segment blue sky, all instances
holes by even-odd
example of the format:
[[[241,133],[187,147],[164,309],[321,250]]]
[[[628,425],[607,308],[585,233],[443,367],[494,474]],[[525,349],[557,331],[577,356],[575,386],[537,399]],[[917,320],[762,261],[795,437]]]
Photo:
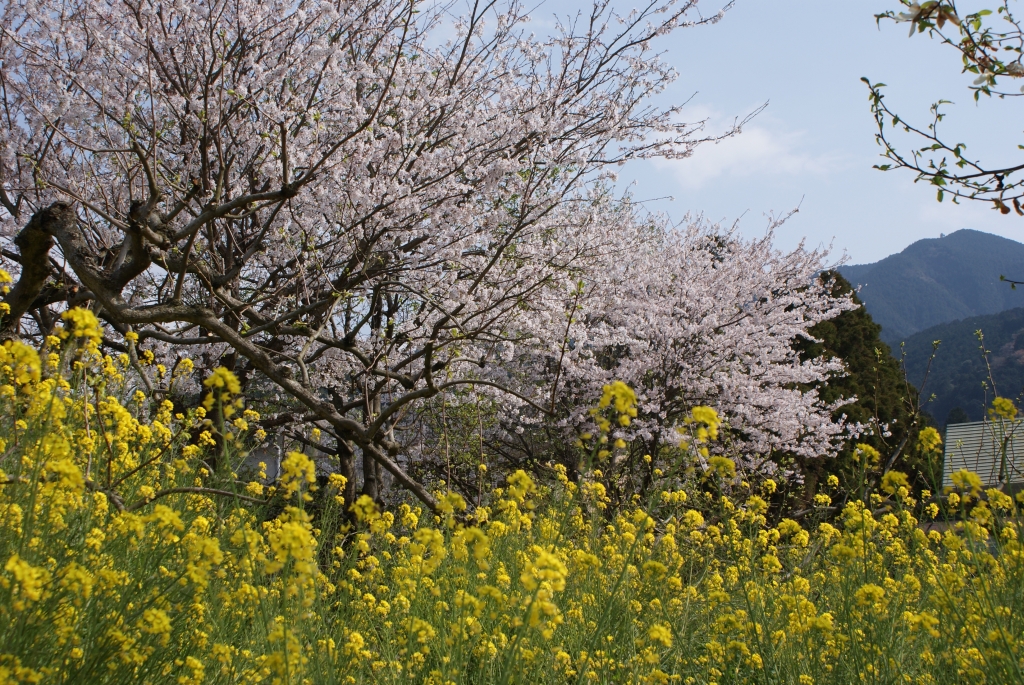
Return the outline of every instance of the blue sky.
[[[739,218],[741,232],[749,236],[763,235],[768,213],[784,213],[799,206],[801,210],[777,232],[777,246],[788,249],[805,239],[808,247],[833,245],[832,260],[847,256],[849,264],[876,261],[916,241],[968,227],[1024,241],[1024,217],[1002,215],[979,203],[937,204],[932,188],[914,183],[911,172],[874,170],[871,165],[880,163],[863,75],[889,85],[887,102],[913,122],[925,125],[930,104],[941,98],[955,101],[946,122],[949,137],[968,144],[968,152],[996,162],[1020,161],[1020,101],[984,101],[976,106],[968,89],[972,77],[960,74],[958,55],[923,36],[907,37],[907,24],[875,26],[874,13],[899,7],[895,0],[738,0],[718,25],[677,31],[662,43],[664,58],[680,72],[679,80],[663,96],[665,102],[681,102],[693,96],[685,120],[709,119],[709,131],[720,131],[767,100],[771,104],[735,138],[699,148],[690,159],[631,163],[621,170],[620,182],[633,182],[636,199],[674,197],[649,204],[679,220],[689,211],[728,224]],[[556,13],[564,14],[578,3],[567,0],[548,0],[530,14],[542,26]],[[700,7],[706,15],[718,12],[723,0],[701,0]],[[629,0],[613,0],[617,8],[626,11],[635,5]]]

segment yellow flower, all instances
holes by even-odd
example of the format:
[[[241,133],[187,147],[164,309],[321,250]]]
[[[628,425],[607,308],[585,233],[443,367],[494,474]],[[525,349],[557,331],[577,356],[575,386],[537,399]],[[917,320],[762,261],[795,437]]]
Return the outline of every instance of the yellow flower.
[[[449,492],[439,500],[438,507],[442,512],[448,515],[452,515],[456,511],[462,512],[466,510],[467,506],[462,496],[457,493]]]
[[[217,367],[203,383],[207,388],[222,388],[232,394],[238,394],[241,390],[240,383],[236,375],[229,370],[223,367]]]
[[[429,575],[436,571],[447,555],[447,551],[443,534],[437,530],[429,528],[419,528],[413,535],[414,543],[409,546],[409,551],[418,563],[420,572]]]
[[[316,482],[315,463],[307,456],[301,452],[291,451],[281,463],[281,485],[287,497],[299,492],[302,487]]]
[[[370,656],[370,653],[364,649],[366,644],[362,635],[358,632],[353,631],[349,633],[343,652],[356,658],[366,658]]]
[[[801,547],[806,547],[809,543],[809,534],[795,521],[784,517],[777,527],[780,535],[790,538],[795,544]]]
[[[854,461],[860,463],[863,459],[867,466],[874,466],[880,461],[880,453],[873,446],[863,443],[858,443],[854,450]]]
[[[296,573],[301,577],[310,577],[315,569],[314,561],[317,542],[313,535],[308,514],[295,507],[287,507],[281,517],[276,521],[268,534],[271,555],[266,567],[267,573],[277,573],[291,560],[294,564]]]
[[[717,439],[718,435],[718,429],[721,424],[721,420],[715,409],[705,406],[695,406],[690,414],[693,422],[702,423],[706,428],[708,438]]]
[[[358,523],[336,519],[337,499],[351,482],[339,473],[328,475],[329,493],[315,519],[292,497],[278,517],[264,520],[264,508],[206,488],[230,487],[205,479],[199,445],[214,443],[220,425],[253,431],[260,416],[235,404],[229,375],[202,391],[228,396],[240,419],[175,408],[169,399],[144,408],[126,401],[135,387],[106,374],[97,385],[33,373],[33,348],[1,344],[0,402],[5,403],[7,434],[0,432],[0,642],[0,683],[50,682],[98,663],[110,682],[158,681],[187,685],[216,681],[292,685],[337,672],[339,682],[453,684],[503,664],[541,680],[638,683],[745,682],[784,665],[793,683],[831,682],[850,674],[830,671],[855,649],[863,680],[878,680],[880,666],[910,655],[921,683],[984,680],[986,664],[1000,664],[1013,653],[1012,612],[1001,598],[1019,595],[1021,544],[1014,499],[966,471],[954,473],[942,531],[922,532],[917,518],[943,514],[927,490],[920,493],[921,505],[884,508],[882,494],[849,503],[828,523],[793,516],[775,480],[743,481],[725,497],[684,467],[652,481],[648,510],[617,465],[581,473],[564,464],[548,465],[557,477],[535,482],[529,470],[514,471],[463,523],[399,500],[382,509],[367,495],[350,504]],[[248,455],[223,465],[227,484],[238,482],[250,497],[301,494],[316,481],[313,459],[295,451],[284,458],[278,487],[267,486],[264,462],[249,485],[232,473]],[[593,417],[607,422],[608,431],[593,437],[595,449],[614,447],[620,390]],[[708,449],[714,421],[699,411],[682,427],[693,447]],[[459,486],[473,492],[487,470],[472,453],[459,453]],[[879,492],[906,493],[908,477],[893,471],[882,476]],[[735,476],[737,464],[709,453],[701,463],[722,476]],[[461,512],[467,503],[439,484],[442,512]],[[673,463],[679,454],[668,449],[641,457],[649,465]],[[98,357],[76,361],[90,375],[112,362]],[[917,438],[922,450],[939,450],[941,443],[925,429]],[[934,638],[951,639],[948,658],[932,654]],[[824,488],[812,501],[828,507],[835,491]],[[874,457],[861,445],[857,458],[870,463]]]
[[[523,585],[528,591],[535,591],[543,583],[549,583],[552,589],[559,592],[564,590],[567,570],[565,566],[557,556],[535,545],[532,551],[535,555],[533,562],[528,563],[520,578]]]
[[[884,491],[892,495],[896,493],[899,488],[905,488],[909,487],[907,475],[901,472],[895,471],[889,471],[882,477],[881,486]]]
[[[36,350],[22,342],[7,340],[0,349],[0,363],[4,364],[9,370],[10,375],[16,384],[23,385],[40,382],[42,368],[40,358]]]
[[[210,391],[203,400],[203,407],[207,412],[211,411],[216,402],[221,403],[224,418],[230,417],[236,410],[229,403],[232,396],[241,392],[240,382],[234,373],[223,367],[217,367],[203,383]],[[241,406],[241,400],[237,403]]]
[[[855,600],[860,606],[871,607],[878,605],[884,600],[885,594],[885,590],[876,584],[868,583],[861,586],[855,593]]]
[[[364,494],[358,497],[355,503],[352,505],[351,509],[357,520],[363,522],[372,522],[379,514],[376,504],[372,498]]]
[[[723,478],[728,479],[734,478],[736,474],[736,469],[735,462],[727,457],[717,456],[713,456],[708,461],[710,472],[715,474]]]
[[[992,406],[989,410],[989,414],[993,416],[997,416],[1004,419],[1010,420],[1014,419],[1017,413],[1017,409],[1012,400],[1002,397],[996,397],[993,401]]]
[[[64,322],[64,328],[60,333],[60,337],[65,339],[69,337],[80,338],[94,347],[99,345],[102,340],[102,330],[98,319],[91,310],[83,308],[74,308],[64,312],[61,317]]]
[[[532,480],[526,472],[520,469],[515,472],[506,479],[509,485],[508,494],[512,499],[521,504],[528,496],[536,491],[536,487]]]
[[[613,383],[603,386],[603,393],[599,403],[599,408],[605,408],[612,405],[619,414],[624,414],[635,417],[635,408],[637,399],[633,390],[627,385],[620,381],[614,381]]]
[[[970,490],[972,494],[976,494],[980,492],[982,488],[982,482],[980,478],[977,474],[967,470],[960,470],[951,474],[951,479],[954,485],[965,491]]]
[[[673,636],[670,626],[666,623],[656,623],[649,628],[648,635],[652,642],[656,642],[667,648],[671,647],[673,643]]]
[[[143,611],[142,617],[139,621],[139,627],[142,631],[150,634],[159,635],[169,634],[172,628],[170,619],[167,613],[160,609],[150,608]]]
[[[328,478],[328,482],[331,487],[342,492],[344,490],[348,480],[345,476],[339,473],[331,473]]]
[[[916,613],[907,610],[903,615],[904,620],[906,621],[912,630],[921,630],[927,633],[932,637],[936,638],[940,637],[940,633],[937,628],[940,622],[936,616],[927,611]]]
[[[176,378],[190,374],[194,369],[194,364],[191,359],[186,357],[181,359],[174,368],[172,375]]]
[[[13,604],[16,610],[23,610],[26,606],[25,600],[32,602],[39,601],[47,583],[49,582],[50,574],[45,568],[34,567],[15,553],[8,560],[3,569],[12,576],[18,585],[17,593]]]
[[[937,451],[942,443],[942,438],[938,431],[932,427],[927,427],[920,431],[918,438],[918,444],[920,449],[924,452],[930,452]]]

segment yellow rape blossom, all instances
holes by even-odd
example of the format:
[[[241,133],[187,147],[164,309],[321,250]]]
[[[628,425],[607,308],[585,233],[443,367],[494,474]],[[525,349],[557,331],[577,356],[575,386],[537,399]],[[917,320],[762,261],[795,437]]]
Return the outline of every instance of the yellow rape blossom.
[[[306,455],[296,450],[288,453],[281,463],[281,486],[287,497],[297,494],[302,488],[307,487],[316,482],[316,472],[314,462]]]
[[[938,431],[934,428],[929,426],[921,430],[918,436],[918,445],[922,452],[933,452],[938,450],[942,444],[942,438]]]
[[[992,406],[989,410],[989,414],[994,417],[998,417],[1003,419],[1010,420],[1014,419],[1017,414],[1017,409],[1012,400],[1002,397],[997,397],[992,401]]]
[[[667,648],[672,646],[673,642],[673,638],[671,629],[669,625],[665,623],[656,623],[648,629],[648,636],[653,642],[657,642],[662,646]]]
[[[925,492],[887,502],[879,493],[867,501],[829,489],[793,514],[784,499],[801,492],[783,469],[770,479],[737,481],[727,444],[712,458],[673,449],[592,470],[577,464],[534,464],[506,473],[499,462],[479,470],[479,454],[459,454],[452,476],[464,497],[439,484],[440,517],[393,489],[349,503],[336,499],[356,484],[334,473],[323,495],[309,499],[317,471],[311,458],[294,451],[284,455],[279,483],[266,485],[266,456],[253,456],[254,483],[230,475],[248,460],[242,435],[218,454],[224,472],[207,474],[201,443],[214,442],[216,414],[163,402],[128,403],[134,388],[108,374],[104,359],[76,354],[75,378],[102,379],[102,389],[56,377],[65,364],[34,374],[31,354],[6,345],[0,396],[0,683],[96,681],[184,685],[203,682],[310,684],[328,677],[344,683],[606,683],[903,682],[911,683],[1012,682],[1023,657],[1014,604],[1022,590],[1020,526],[1014,498],[964,471],[953,475],[954,489],[935,498]],[[655,463],[667,471],[643,499],[622,486],[627,468],[653,473]],[[609,390],[604,417],[610,431],[631,406],[630,395],[617,386]],[[694,411],[687,435],[709,448],[715,417]],[[891,471],[881,480],[881,491],[899,495],[910,481]],[[237,398],[226,373],[204,391]],[[259,418],[248,410],[229,424],[241,432]],[[699,462],[725,477],[713,482],[692,473]],[[485,473],[504,480],[500,487],[475,489]],[[593,442],[611,448],[620,437],[606,432]]]
[[[85,342],[93,349],[99,345],[102,340],[102,330],[98,319],[91,310],[83,308],[74,308],[66,311],[62,314],[61,318],[64,323],[63,329],[58,334],[63,339],[80,339]]]
[[[18,555],[14,554],[7,561],[4,566],[4,570],[10,575],[14,582],[12,589],[14,609],[19,611],[23,610],[32,602],[36,602],[40,600],[50,576],[49,572],[44,568],[37,567],[30,564]],[[11,587],[10,583],[5,583],[4,587]]]
[[[884,491],[890,494],[895,494],[900,487],[904,488],[908,487],[908,479],[906,474],[896,471],[887,471],[883,477],[881,482],[881,486]]]

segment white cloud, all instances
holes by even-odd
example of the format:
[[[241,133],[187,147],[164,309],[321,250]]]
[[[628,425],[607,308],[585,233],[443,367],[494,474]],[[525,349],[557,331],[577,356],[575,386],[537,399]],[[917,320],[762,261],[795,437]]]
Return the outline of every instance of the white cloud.
[[[711,182],[769,175],[799,176],[828,173],[839,169],[843,165],[837,155],[812,152],[806,149],[803,132],[783,130],[776,122],[755,120],[744,127],[742,133],[715,143],[706,143],[698,146],[690,158],[675,160],[655,160],[654,165],[660,172],[669,172],[685,189],[698,189]],[[720,131],[729,128],[712,115],[709,119],[708,131]]]

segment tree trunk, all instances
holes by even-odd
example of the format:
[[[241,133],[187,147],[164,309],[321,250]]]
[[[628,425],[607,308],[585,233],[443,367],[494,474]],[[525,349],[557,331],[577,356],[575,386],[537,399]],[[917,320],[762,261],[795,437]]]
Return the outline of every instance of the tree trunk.
[[[363,454],[363,484],[361,494],[368,496],[376,502],[379,496],[379,482],[377,478],[376,461],[364,451]]]
[[[350,451],[344,453],[339,449],[339,470],[342,476],[346,477],[346,483],[342,493],[343,501],[343,508],[347,516],[350,508],[354,502],[356,497],[356,488],[355,455]]]
[[[14,240],[15,245],[19,248],[22,270],[18,282],[2,300],[10,307],[10,312],[4,315],[0,329],[4,333],[17,332],[21,319],[30,309],[42,290],[47,278],[50,274],[49,251],[54,246],[53,227],[57,224],[72,224],[75,220],[75,214],[69,204],[58,202],[36,212]]]

